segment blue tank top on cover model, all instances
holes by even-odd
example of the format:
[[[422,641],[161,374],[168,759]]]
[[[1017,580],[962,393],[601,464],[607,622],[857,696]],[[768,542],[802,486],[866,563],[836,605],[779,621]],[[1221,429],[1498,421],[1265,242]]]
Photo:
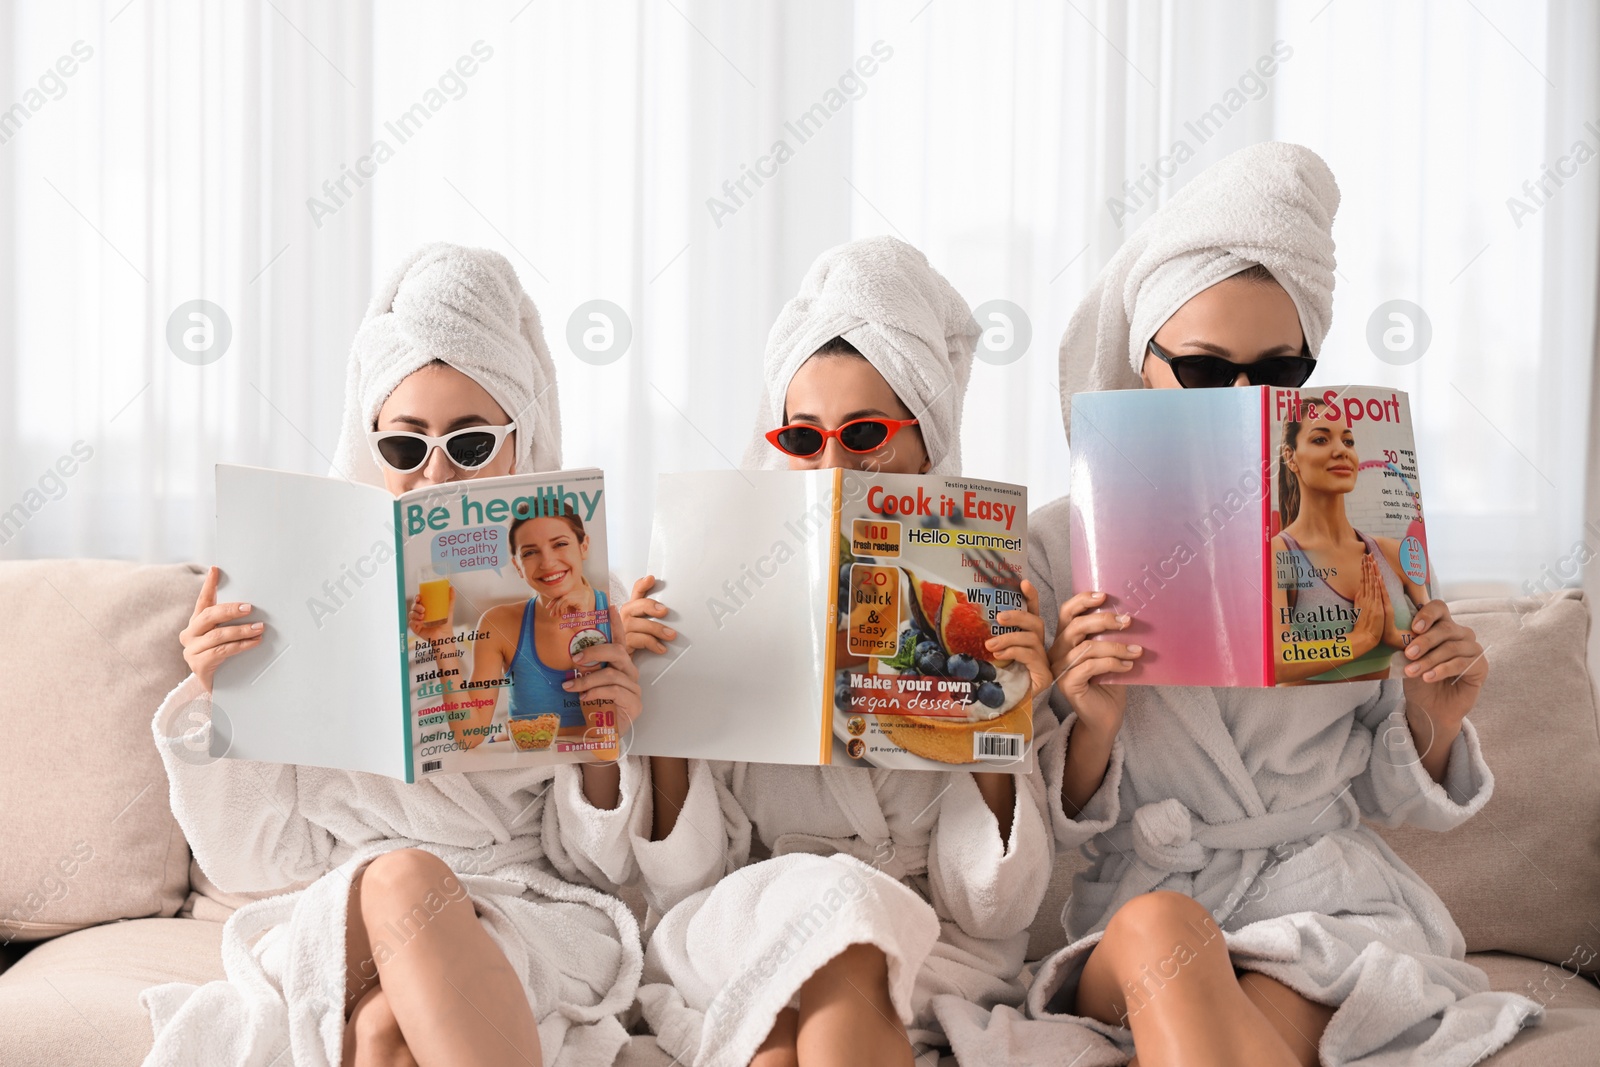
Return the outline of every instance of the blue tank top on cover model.
[[[573,669],[558,669],[547,666],[538,656],[535,639],[535,615],[536,599],[530,598],[524,609],[518,642],[510,669],[512,683],[509,714],[512,719],[529,719],[544,714],[558,714],[560,727],[581,727],[586,724],[579,695],[562,689],[562,683],[574,677]],[[596,612],[606,612],[608,604],[606,593],[596,590]],[[610,630],[608,621],[600,621],[594,626],[610,641]]]

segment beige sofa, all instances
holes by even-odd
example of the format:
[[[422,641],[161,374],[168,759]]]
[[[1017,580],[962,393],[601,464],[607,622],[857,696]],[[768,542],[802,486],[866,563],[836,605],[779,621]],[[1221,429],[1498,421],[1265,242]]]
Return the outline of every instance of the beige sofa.
[[[202,574],[194,565],[140,565],[114,560],[0,562],[0,661],[10,662],[11,689],[0,701],[0,811],[0,1065],[138,1065],[152,1039],[137,994],[152,983],[220,978],[220,924],[240,901],[216,890],[197,869],[168,807],[166,779],[150,738],[149,720],[164,694],[186,674],[175,636],[191,612]],[[1600,822],[1600,721],[1584,656],[1589,618],[1581,595],[1571,592],[1546,600],[1475,600],[1455,603],[1456,616],[1476,628],[1492,664],[1489,684],[1473,717],[1498,784],[1492,801],[1476,818],[1449,834],[1387,832],[1396,850],[1442,894],[1466,936],[1469,957],[1485,970],[1494,988],[1522,992],[1547,1004],[1547,1019],[1490,1060],[1494,1067],[1555,1067],[1600,1062]],[[1062,942],[1059,916],[1080,858],[1064,856],[1032,934],[1035,958]],[[631,1064],[668,1062],[641,1036],[623,1058]]]

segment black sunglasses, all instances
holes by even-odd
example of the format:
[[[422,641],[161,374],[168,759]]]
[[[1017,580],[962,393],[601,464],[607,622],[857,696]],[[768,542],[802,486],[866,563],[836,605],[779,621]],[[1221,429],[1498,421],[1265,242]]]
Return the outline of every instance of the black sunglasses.
[[[1277,356],[1246,363],[1237,363],[1219,356],[1204,354],[1169,355],[1152,340],[1147,342],[1149,350],[1170,366],[1177,381],[1183,388],[1209,388],[1230,386],[1243,373],[1251,385],[1298,387],[1308,379],[1315,367],[1317,361],[1310,356],[1308,345],[1299,356]]]

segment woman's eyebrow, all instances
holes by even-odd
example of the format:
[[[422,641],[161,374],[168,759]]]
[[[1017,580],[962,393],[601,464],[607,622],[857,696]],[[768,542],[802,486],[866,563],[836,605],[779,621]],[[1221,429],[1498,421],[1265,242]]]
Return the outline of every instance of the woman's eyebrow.
[[[1201,349],[1206,352],[1226,358],[1233,358],[1232,352],[1227,348],[1208,341],[1195,339],[1181,342],[1179,347]],[[1283,354],[1297,354],[1300,350],[1292,346],[1286,344],[1277,346],[1263,351],[1258,354],[1258,358],[1266,358]]]
[[[842,417],[841,424],[856,419],[866,417],[892,417],[880,409],[870,408],[848,413]],[[820,425],[822,421],[819,417],[808,413],[791,413],[788,417],[789,422],[805,421]]]
[[[478,425],[490,425],[489,420],[478,414],[468,414],[457,417],[445,426],[444,433],[467,426]],[[402,423],[420,428],[426,428],[427,422],[419,417],[406,414],[392,416],[391,422]]]

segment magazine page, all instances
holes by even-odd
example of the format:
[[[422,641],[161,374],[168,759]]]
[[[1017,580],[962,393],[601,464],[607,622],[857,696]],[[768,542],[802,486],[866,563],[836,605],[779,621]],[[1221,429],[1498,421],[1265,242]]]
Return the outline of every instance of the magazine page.
[[[1411,616],[1430,598],[1430,568],[1408,399],[1402,391],[1362,386],[1273,390],[1267,407],[1271,469],[1271,569],[1275,683],[1280,685],[1389,678],[1392,658],[1409,641]]]
[[[1270,594],[1263,567],[1267,487],[1263,441],[1263,392],[1261,388],[1143,389],[1079,393],[1072,397],[1070,527],[1073,593],[1098,590],[1107,594],[1103,609],[1131,616],[1131,626],[1115,632],[1117,641],[1140,644],[1144,651],[1131,670],[1100,677],[1106,683],[1227,686],[1270,685],[1266,653]]]
[[[637,657],[645,705],[623,747],[631,754],[811,765],[828,762],[832,747],[830,687],[824,684],[826,662],[833,649],[829,598],[836,585],[833,550],[836,471],[805,472],[728,470],[660,475],[647,566],[659,582],[655,592],[673,611],[665,620],[679,633],[664,655],[648,653]]]
[[[960,768],[1027,773],[1032,734],[1031,678],[1024,664],[989,653],[984,642],[1009,628],[995,625],[998,612],[1027,607],[1019,587],[1025,574],[1027,505],[1024,487],[963,477],[887,474],[840,470],[833,703],[834,764],[945,771]]]
[[[588,469],[464,480],[411,491],[393,501],[403,541],[403,640],[406,686],[405,721],[411,725],[407,756],[413,776],[617,759],[618,732],[611,702],[584,701],[561,686],[575,676],[574,653],[611,639],[603,473]]]
[[[218,601],[243,600],[253,605],[251,617],[267,624],[261,644],[223,660],[213,682],[213,755],[407,776],[402,677],[397,671],[395,635],[400,624],[393,497],[381,488],[340,479],[219,463],[216,468],[217,562],[221,570]]]

